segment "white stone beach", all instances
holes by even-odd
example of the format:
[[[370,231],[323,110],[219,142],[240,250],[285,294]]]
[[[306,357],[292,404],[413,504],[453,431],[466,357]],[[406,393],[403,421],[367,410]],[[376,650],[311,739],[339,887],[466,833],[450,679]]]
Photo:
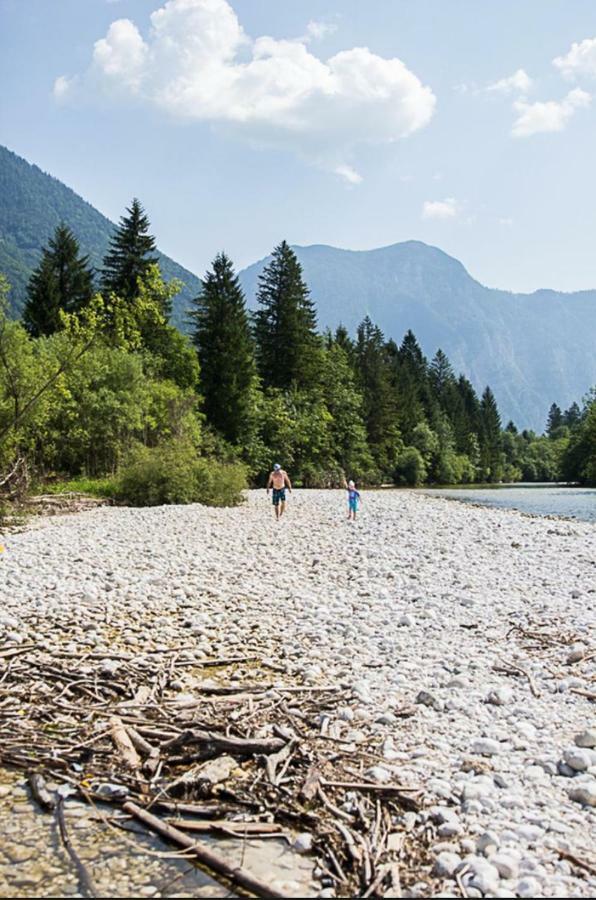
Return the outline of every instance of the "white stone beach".
[[[590,897],[596,893],[594,838],[596,831],[596,525],[471,506],[410,491],[363,491],[362,511],[356,523],[347,523],[344,491],[299,490],[290,495],[287,514],[278,524],[264,491],[250,491],[245,505],[231,510],[196,506],[137,509],[105,507],[78,514],[34,519],[25,529],[5,536],[6,551],[0,560],[0,641],[59,643],[61,623],[79,618],[78,646],[97,649],[108,646],[104,623],[117,630],[119,645],[132,653],[160,645],[191,644],[198,654],[228,655],[252,646],[310,684],[339,684],[351,692],[336,727],[357,747],[362,731],[378,735],[378,753],[385,759],[370,771],[371,777],[421,786],[426,794],[423,814],[436,829],[435,870],[445,896],[459,896],[462,884],[468,897]],[[412,705],[415,714],[403,719],[399,713]]]

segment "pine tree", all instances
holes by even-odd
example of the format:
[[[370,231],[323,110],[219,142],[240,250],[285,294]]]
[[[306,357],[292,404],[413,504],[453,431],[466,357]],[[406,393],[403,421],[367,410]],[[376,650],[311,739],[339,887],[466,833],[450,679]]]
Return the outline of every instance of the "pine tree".
[[[138,279],[146,275],[150,266],[158,262],[158,258],[154,256],[156,245],[154,237],[149,233],[150,223],[140,202],[134,197],[131,207],[127,209],[128,215],[122,217],[119,224],[110,241],[110,247],[103,261],[102,279],[101,283],[102,291],[107,294],[112,292],[124,300],[131,301],[138,295]],[[163,312],[167,317],[172,310],[164,308]]]
[[[271,261],[264,269],[260,277],[257,298],[260,307],[254,315],[254,326],[259,370],[265,386],[286,389],[294,384],[299,388],[311,388],[316,383],[318,357],[320,342],[316,332],[316,314],[314,305],[302,276],[302,269],[296,255],[284,240],[273,252]]]
[[[480,407],[480,414],[481,426],[480,437],[481,463],[487,480],[492,482],[500,480],[502,469],[501,444],[501,422],[496,401],[491,389],[487,386],[482,396]]]
[[[47,247],[43,249],[41,261],[31,276],[28,287],[28,299],[23,310],[23,323],[33,337],[51,334],[60,329],[60,310],[69,313],[77,312],[89,303],[93,294],[93,272],[87,256],[81,256],[78,242],[71,230],[65,224],[59,224]]]
[[[581,422],[582,414],[579,406],[577,402],[573,402],[563,415],[563,424],[572,429],[576,427]]]
[[[549,437],[553,437],[557,429],[559,429],[564,423],[564,419],[563,414],[559,406],[555,402],[550,407],[547,420],[546,431]]]
[[[201,384],[207,421],[229,442],[237,444],[245,437],[252,410],[252,397],[256,381],[254,349],[244,295],[230,259],[222,252],[216,256],[204,279],[202,292],[194,302],[190,315],[195,324],[193,343],[197,349],[201,368]]]
[[[398,424],[397,397],[393,386],[391,369],[382,332],[367,316],[358,328],[356,346],[357,371],[363,396],[363,409],[370,449],[381,472],[385,475],[392,475],[396,465],[398,455],[403,446]]]

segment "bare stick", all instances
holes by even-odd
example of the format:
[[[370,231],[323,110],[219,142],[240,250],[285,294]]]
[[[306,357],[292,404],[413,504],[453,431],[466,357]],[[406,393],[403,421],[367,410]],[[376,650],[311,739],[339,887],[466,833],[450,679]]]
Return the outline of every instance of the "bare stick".
[[[85,866],[71,844],[68,835],[64,814],[64,800],[60,796],[56,808],[56,813],[58,821],[60,834],[64,847],[75,866],[79,880],[79,885],[82,895],[94,898],[98,896],[97,890],[90,875]]]
[[[165,838],[193,852],[199,861],[213,872],[249,891],[260,898],[283,898],[282,894],[276,891],[244,869],[239,867],[235,868],[209,849],[198,844],[194,840],[175,828],[131,802],[126,802],[123,807],[124,811],[135,817],[150,829]]]

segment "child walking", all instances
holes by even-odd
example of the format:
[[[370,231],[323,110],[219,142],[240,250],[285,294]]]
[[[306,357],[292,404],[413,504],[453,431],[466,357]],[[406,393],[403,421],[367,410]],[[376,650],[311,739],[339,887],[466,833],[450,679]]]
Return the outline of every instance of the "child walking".
[[[357,513],[361,498],[354,481],[350,480],[349,482],[345,483],[345,487],[348,492],[348,520],[356,520]]]

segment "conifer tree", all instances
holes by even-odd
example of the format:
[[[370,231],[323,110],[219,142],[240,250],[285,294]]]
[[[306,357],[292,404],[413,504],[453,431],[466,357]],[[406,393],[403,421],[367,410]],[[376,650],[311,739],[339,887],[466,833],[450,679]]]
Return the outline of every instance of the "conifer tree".
[[[491,389],[487,386],[482,396],[480,407],[481,430],[480,436],[481,462],[486,479],[493,482],[500,480],[502,467],[501,450],[501,422],[496,401]]]
[[[582,414],[579,405],[574,401],[569,408],[563,413],[563,424],[573,429],[581,422]]]
[[[557,429],[559,429],[564,423],[564,416],[559,406],[555,402],[550,407],[547,420],[546,431],[549,437],[553,437]]]
[[[28,299],[23,310],[23,323],[31,335],[35,337],[51,334],[60,329],[60,310],[69,313],[77,312],[89,303],[93,294],[93,272],[87,256],[81,256],[78,242],[71,230],[65,224],[59,224],[47,247],[43,249],[41,261],[31,276],[28,287]]]
[[[108,252],[104,258],[101,285],[102,290],[105,294],[112,292],[124,300],[130,301],[138,296],[138,279],[146,276],[150,266],[158,262],[158,258],[153,255],[156,250],[155,238],[149,233],[150,222],[139,200],[134,198],[130,208],[127,209],[128,216],[123,216],[111,239]],[[162,311],[167,317],[171,311],[168,307]]]
[[[402,448],[401,436],[399,432],[396,396],[392,383],[391,370],[386,350],[383,333],[367,316],[358,328],[356,346],[357,369],[363,396],[363,409],[370,448],[382,473],[390,474],[395,467],[398,454]]]
[[[245,436],[251,414],[251,402],[256,380],[254,349],[244,295],[230,259],[223,251],[217,255],[205,277],[201,294],[194,301],[190,315],[195,325],[193,341],[197,349],[201,368],[201,384],[207,421],[229,442],[236,444]]]
[[[286,389],[295,384],[299,388],[311,388],[316,384],[317,370],[317,360],[320,343],[316,331],[316,314],[314,305],[302,276],[302,268],[295,254],[284,240],[273,252],[271,261],[264,269],[260,277],[257,298],[260,307],[254,315],[254,329],[259,370],[265,386]]]

